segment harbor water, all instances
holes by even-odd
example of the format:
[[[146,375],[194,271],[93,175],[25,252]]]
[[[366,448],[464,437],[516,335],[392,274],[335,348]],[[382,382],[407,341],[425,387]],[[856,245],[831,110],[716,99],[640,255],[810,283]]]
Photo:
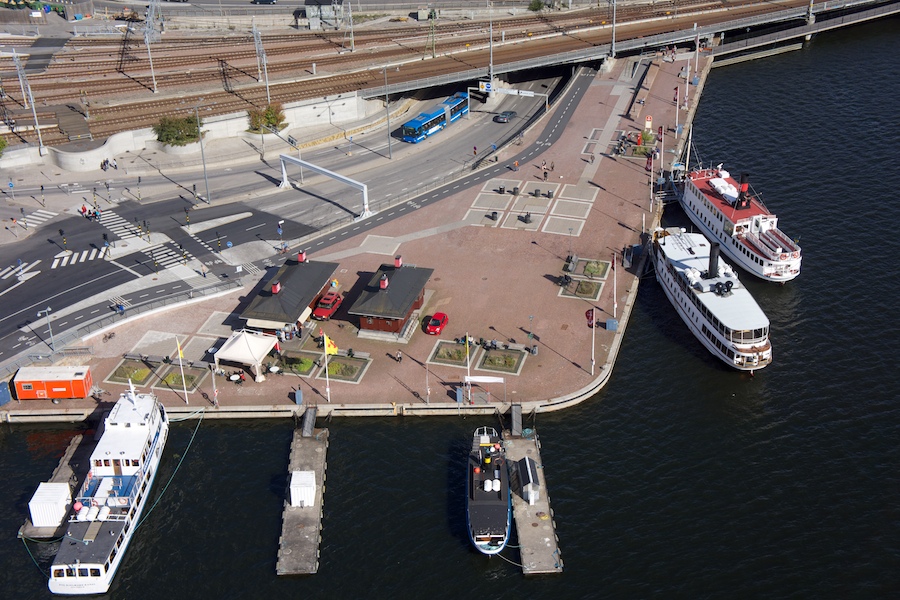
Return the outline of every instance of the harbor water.
[[[196,421],[174,424],[153,497],[161,498],[135,536],[108,598],[523,598],[888,598],[900,591],[900,413],[894,340],[900,280],[892,223],[900,219],[896,187],[900,177],[895,145],[900,136],[900,80],[896,75],[900,22],[893,19],[820,35],[801,50],[711,71],[695,122],[694,139],[705,160],[736,173],[746,171],[787,234],[800,239],[804,257],[801,277],[782,287],[742,277],[770,319],[775,363],[753,376],[726,369],[689,334],[651,275],[645,276],[611,382],[601,393],[579,407],[526,422],[537,428],[564,562],[561,576],[524,579],[515,547],[490,560],[471,549],[465,531],[464,466],[473,429],[496,423],[487,418],[332,420],[319,574],[308,577],[276,577],[275,565],[293,422],[282,421],[202,422],[189,448]],[[6,598],[49,598],[45,576],[56,545],[25,545],[15,538],[33,492],[50,474],[77,427],[4,427],[0,435],[0,477],[7,492],[0,509],[0,588]],[[673,206],[665,220],[680,222]]]

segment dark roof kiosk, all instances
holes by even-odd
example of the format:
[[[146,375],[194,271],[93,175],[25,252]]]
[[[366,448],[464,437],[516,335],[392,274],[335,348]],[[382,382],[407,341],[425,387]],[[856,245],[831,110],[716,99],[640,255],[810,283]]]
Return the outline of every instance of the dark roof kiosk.
[[[296,323],[303,323],[311,314],[312,306],[329,283],[339,265],[337,263],[309,261],[303,251],[297,255],[299,260],[288,260],[279,270],[272,279],[251,301],[249,306],[239,317],[246,320],[248,328],[267,330],[280,330],[293,327]]]
[[[382,264],[359,297],[353,304],[347,313],[359,317],[361,330],[370,330],[401,334],[412,313],[423,305],[425,286],[433,273],[433,269],[422,268],[411,266],[403,266],[401,258],[397,256],[394,265]]]

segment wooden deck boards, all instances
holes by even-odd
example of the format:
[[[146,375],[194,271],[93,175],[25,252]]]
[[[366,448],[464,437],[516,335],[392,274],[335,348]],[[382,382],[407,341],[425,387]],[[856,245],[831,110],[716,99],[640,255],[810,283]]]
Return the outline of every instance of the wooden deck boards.
[[[507,457],[511,468],[515,468],[517,463],[526,457],[530,458],[536,463],[541,496],[532,506],[523,498],[520,489],[512,489],[514,516],[519,545],[522,568],[525,575],[561,573],[563,569],[563,562],[561,558],[553,513],[550,507],[550,501],[540,455],[540,445],[536,431],[528,437],[513,437],[505,430],[504,437]]]
[[[312,437],[303,438],[300,430],[294,430],[288,474],[288,482],[293,471],[315,471],[316,492],[314,507],[291,507],[287,496],[284,505],[282,531],[276,566],[277,575],[294,575],[313,574],[317,572],[319,563],[319,544],[321,540],[321,525],[327,461],[328,429],[314,429]]]

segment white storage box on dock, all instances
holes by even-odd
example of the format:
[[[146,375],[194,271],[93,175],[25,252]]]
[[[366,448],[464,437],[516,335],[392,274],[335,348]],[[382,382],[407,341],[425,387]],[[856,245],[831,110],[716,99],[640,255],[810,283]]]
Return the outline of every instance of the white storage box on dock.
[[[293,507],[312,507],[315,502],[316,490],[315,475],[314,471],[293,471],[291,476],[290,489],[290,505]]]
[[[67,515],[68,506],[71,502],[71,491],[67,483],[58,483],[42,482],[30,501],[29,506],[32,524],[36,527],[58,527]]]

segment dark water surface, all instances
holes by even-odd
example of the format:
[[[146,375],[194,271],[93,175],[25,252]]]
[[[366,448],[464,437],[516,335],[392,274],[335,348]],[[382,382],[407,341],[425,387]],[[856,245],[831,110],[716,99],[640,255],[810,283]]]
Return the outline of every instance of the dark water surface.
[[[525,580],[514,547],[491,561],[471,551],[465,533],[462,472],[468,437],[483,418],[336,420],[331,423],[321,567],[317,576],[277,578],[275,564],[291,431],[289,422],[203,423],[182,467],[133,541],[109,598],[188,598],[706,598],[731,597],[856,598],[896,597],[900,588],[900,449],[896,336],[900,273],[894,228],[899,219],[897,146],[900,134],[899,22],[895,19],[820,36],[801,51],[712,71],[697,117],[694,138],[706,161],[723,162],[731,172],[747,171],[788,234],[799,238],[805,255],[801,277],[782,288],[743,278],[770,319],[776,363],[752,377],[725,369],[688,333],[652,277],[644,279],[611,384],[591,401],[564,413],[538,416],[537,424],[566,569],[561,576]],[[48,477],[73,432],[71,428],[5,427],[0,436],[0,479],[7,491],[0,513],[0,597],[47,598],[46,581],[15,534],[38,482]],[[193,422],[174,425],[154,495],[161,493],[191,438]],[[30,546],[41,568],[47,569],[54,548]]]

